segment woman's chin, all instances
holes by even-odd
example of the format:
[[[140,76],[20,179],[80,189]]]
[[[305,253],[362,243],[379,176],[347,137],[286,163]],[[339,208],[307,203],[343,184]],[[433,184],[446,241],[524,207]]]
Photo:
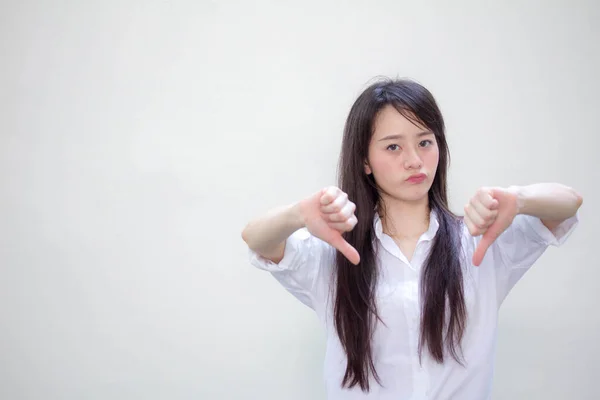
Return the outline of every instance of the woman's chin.
[[[427,187],[421,187],[419,188],[415,187],[410,189],[396,190],[391,192],[391,196],[388,194],[389,197],[393,198],[393,200],[403,202],[411,203],[415,203],[424,201],[428,199],[428,191]]]

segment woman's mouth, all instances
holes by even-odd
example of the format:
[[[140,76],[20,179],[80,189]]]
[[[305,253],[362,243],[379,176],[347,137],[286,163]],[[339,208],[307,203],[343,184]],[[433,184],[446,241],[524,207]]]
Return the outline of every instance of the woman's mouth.
[[[421,183],[425,180],[427,176],[426,175],[421,173],[422,174],[416,174],[409,177],[406,181],[410,183],[417,184]]]

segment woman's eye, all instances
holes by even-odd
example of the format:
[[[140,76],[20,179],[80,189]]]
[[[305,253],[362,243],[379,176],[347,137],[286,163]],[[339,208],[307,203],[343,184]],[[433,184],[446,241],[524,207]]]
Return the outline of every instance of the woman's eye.
[[[389,150],[394,151],[398,149],[399,147],[398,145],[394,144],[390,145],[386,148]]]
[[[420,144],[422,147],[426,147],[431,145],[434,143],[430,140],[424,140],[420,142]]]

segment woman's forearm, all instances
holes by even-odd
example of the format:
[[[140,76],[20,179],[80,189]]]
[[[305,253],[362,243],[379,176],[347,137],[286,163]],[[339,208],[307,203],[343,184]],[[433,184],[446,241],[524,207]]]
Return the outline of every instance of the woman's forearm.
[[[249,222],[242,232],[242,237],[250,249],[268,258],[279,258],[283,257],[284,245],[287,238],[293,233],[304,226],[304,222],[298,204],[294,204],[271,210],[264,215]]]
[[[510,188],[516,192],[519,211],[520,214],[531,215],[547,221],[561,221],[570,218],[577,212],[583,201],[582,196],[572,188],[558,183],[540,183],[526,186],[514,186]]]

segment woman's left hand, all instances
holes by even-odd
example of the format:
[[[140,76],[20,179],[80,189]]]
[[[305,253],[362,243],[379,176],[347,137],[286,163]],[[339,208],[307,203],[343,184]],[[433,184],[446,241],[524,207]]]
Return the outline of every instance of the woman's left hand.
[[[481,263],[487,250],[492,244],[512,223],[519,210],[517,194],[509,189],[499,188],[480,188],[465,207],[465,216],[464,220],[472,236],[484,235],[481,240],[473,255],[472,263],[478,267]]]

